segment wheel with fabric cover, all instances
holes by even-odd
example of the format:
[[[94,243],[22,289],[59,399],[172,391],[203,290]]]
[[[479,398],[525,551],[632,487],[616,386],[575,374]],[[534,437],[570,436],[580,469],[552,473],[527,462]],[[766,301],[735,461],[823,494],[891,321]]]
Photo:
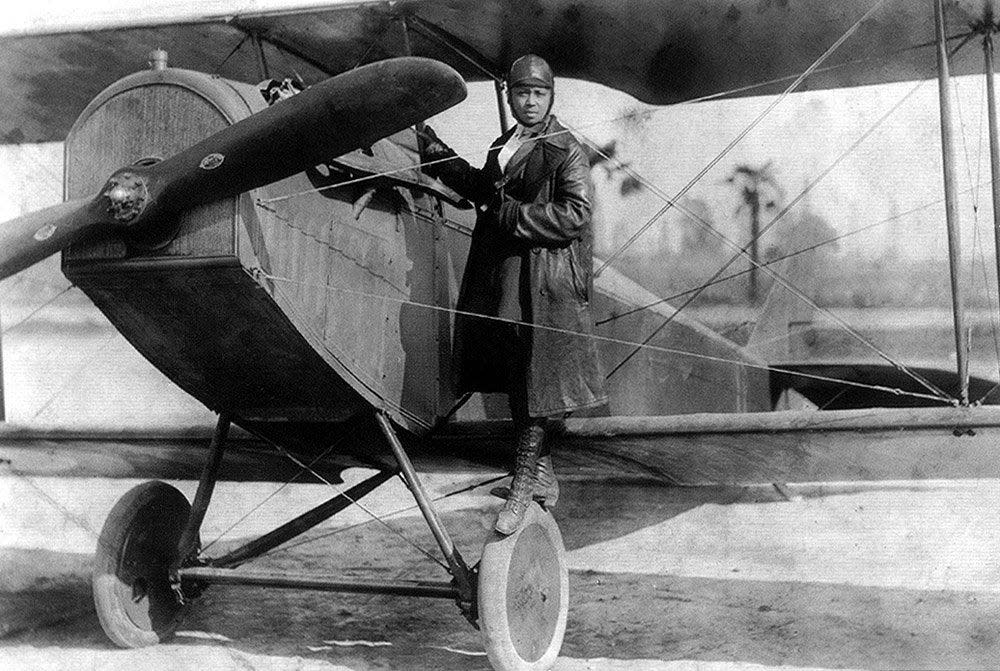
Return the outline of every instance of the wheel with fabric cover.
[[[171,638],[180,621],[184,608],[172,589],[169,577],[170,568],[176,557],[178,544],[190,511],[190,505],[184,495],[174,487],[160,481],[151,481],[136,486],[121,497],[108,515],[101,532],[95,556],[92,583],[95,606],[103,629],[112,642],[121,647],[132,648],[152,645]]]
[[[477,589],[479,625],[484,646],[492,666],[498,671],[541,671],[551,668],[555,662],[562,644],[567,622],[569,588],[564,544],[557,525],[551,514],[532,502],[520,528],[509,536],[495,534],[486,542],[479,568]]]

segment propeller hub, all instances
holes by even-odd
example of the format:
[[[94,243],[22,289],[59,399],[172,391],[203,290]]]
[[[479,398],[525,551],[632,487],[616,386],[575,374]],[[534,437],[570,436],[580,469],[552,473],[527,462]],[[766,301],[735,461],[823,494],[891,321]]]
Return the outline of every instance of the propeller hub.
[[[128,226],[142,213],[149,199],[149,191],[145,180],[141,174],[125,171],[116,174],[110,178],[102,194],[108,200],[107,211],[116,223]]]

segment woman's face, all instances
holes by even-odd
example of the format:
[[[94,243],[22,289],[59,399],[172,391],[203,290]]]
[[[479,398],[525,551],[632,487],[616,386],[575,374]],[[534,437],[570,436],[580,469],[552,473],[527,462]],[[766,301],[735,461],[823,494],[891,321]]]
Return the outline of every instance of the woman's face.
[[[542,121],[548,113],[552,100],[552,89],[541,86],[515,85],[510,92],[510,103],[513,114],[520,123],[526,126],[532,126]]]

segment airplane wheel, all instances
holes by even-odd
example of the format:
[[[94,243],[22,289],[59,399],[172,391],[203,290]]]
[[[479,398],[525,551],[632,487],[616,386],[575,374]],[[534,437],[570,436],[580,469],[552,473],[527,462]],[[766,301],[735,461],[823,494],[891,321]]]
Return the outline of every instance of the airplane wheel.
[[[178,601],[169,581],[169,569],[176,556],[178,543],[190,511],[190,505],[184,495],[174,487],[158,480],[137,485],[118,500],[104,523],[95,555],[92,583],[95,605],[102,627],[110,639],[120,647],[132,648],[152,645],[170,638],[179,624],[184,608]]]
[[[491,664],[498,671],[542,671],[550,668],[555,662],[562,644],[567,622],[569,587],[564,545],[557,524],[550,514],[532,502],[525,522],[520,529],[510,536],[495,534],[485,545],[478,573],[478,602],[479,624],[484,646]]]

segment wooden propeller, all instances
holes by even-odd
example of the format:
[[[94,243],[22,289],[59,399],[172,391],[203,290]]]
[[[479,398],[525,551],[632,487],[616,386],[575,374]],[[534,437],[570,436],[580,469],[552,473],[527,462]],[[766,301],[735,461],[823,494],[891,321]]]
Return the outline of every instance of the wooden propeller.
[[[338,75],[242,120],[160,163],[124,167],[115,172],[96,196],[62,203],[0,224],[0,280],[14,274],[91,233],[116,229],[134,238],[156,238],[180,211],[208,202],[229,197],[287,177],[409,127],[462,101],[467,93],[462,77],[447,65],[431,59],[408,57],[381,61]]]

